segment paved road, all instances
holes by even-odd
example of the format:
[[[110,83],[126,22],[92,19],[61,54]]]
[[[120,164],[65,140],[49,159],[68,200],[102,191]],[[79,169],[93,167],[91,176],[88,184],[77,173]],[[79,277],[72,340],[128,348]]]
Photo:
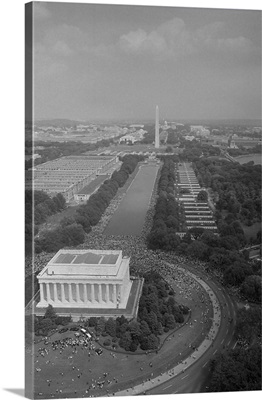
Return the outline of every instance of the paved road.
[[[236,314],[236,305],[227,293],[219,283],[208,280],[208,284],[215,294],[219,301],[221,309],[221,323],[216,337],[212,345],[204,354],[189,367],[186,370],[170,380],[145,392],[148,394],[161,394],[184,393],[195,393],[200,392],[203,385],[210,372],[209,365],[210,367],[210,361],[217,353],[226,349],[227,348],[233,348],[236,342],[233,336],[234,334]],[[198,276],[204,279],[204,274],[198,272]],[[228,320],[233,318],[233,322],[231,324]]]
[[[187,268],[188,272],[195,275],[195,279],[206,289],[212,302],[214,311],[212,326],[208,335],[204,339],[202,343],[192,353],[192,349],[187,349],[181,356],[181,360],[175,366],[159,376],[153,377],[145,382],[127,390],[123,390],[116,393],[117,396],[144,394],[158,394],[189,393],[200,392],[210,372],[209,366],[211,360],[218,352],[235,346],[234,332],[236,313],[236,306],[229,296],[220,284],[209,279],[204,272],[200,272],[194,268]],[[178,355],[174,354],[174,360]],[[230,322],[231,318],[234,321]]]

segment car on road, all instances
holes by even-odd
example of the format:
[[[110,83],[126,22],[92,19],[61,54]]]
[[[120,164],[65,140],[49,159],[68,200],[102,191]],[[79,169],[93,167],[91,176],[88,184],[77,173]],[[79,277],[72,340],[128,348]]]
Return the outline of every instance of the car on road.
[[[100,348],[96,349],[95,352],[99,355],[101,355],[103,352],[104,351]]]

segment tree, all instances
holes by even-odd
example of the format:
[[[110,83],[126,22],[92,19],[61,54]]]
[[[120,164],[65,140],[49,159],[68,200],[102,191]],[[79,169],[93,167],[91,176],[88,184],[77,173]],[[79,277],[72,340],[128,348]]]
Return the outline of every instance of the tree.
[[[61,228],[61,234],[63,239],[63,243],[68,246],[72,246],[80,244],[84,242],[85,238],[85,233],[83,229],[82,225],[81,225],[74,223],[73,224],[65,226],[62,230]]]
[[[153,334],[149,334],[151,335],[141,337],[140,346],[140,347],[142,350],[146,350],[157,349],[158,347],[159,341],[157,337]]]
[[[69,217],[67,216],[63,218],[60,221],[60,225],[63,229],[64,228],[75,223],[75,219],[73,217]]]
[[[200,228],[194,227],[196,228],[191,228],[188,232],[190,233],[191,237],[192,237],[196,240],[200,238],[205,231],[205,229],[204,228]]]
[[[200,238],[202,242],[203,242],[207,245],[211,247],[219,247],[220,242],[220,238],[212,232],[208,232],[208,230],[205,230],[201,236]]]
[[[159,230],[155,230],[151,231],[147,238],[148,242],[148,247],[151,249],[159,249],[164,248],[167,242],[167,231],[165,230],[157,229]]]
[[[135,352],[136,351],[138,347],[138,343],[134,341],[132,341],[129,347],[129,349],[131,352]]]
[[[145,336],[149,336],[147,335],[151,334],[151,331],[146,321],[142,320],[140,323],[140,325],[141,335]]]
[[[205,190],[201,190],[198,194],[197,196],[197,200],[203,202],[201,201],[206,202],[207,202],[208,196],[207,192]]]
[[[168,226],[166,227],[172,228],[176,230],[179,228],[179,223],[178,219],[173,216],[174,215],[169,215],[167,219],[166,225]]]
[[[104,317],[100,317],[97,321],[96,327],[96,331],[98,335],[102,334],[102,332],[104,332],[106,324],[106,321]]]
[[[127,351],[131,350],[130,349],[130,348],[132,341],[131,333],[127,331],[128,332],[125,332],[122,336],[119,341],[119,346],[123,348]]]
[[[157,293],[152,293],[154,292],[150,293],[145,297],[145,301],[146,307],[148,312],[156,310],[158,307],[158,298]]]
[[[50,329],[52,329],[54,325],[54,320],[53,320],[50,318],[43,318],[40,322],[38,326],[38,329],[42,331],[45,335]]]
[[[206,260],[208,256],[209,247],[203,242],[200,240],[195,240],[190,243],[187,248],[187,254],[191,256],[192,257],[197,258],[201,260]]]
[[[164,326],[169,329],[174,329],[176,325],[174,316],[171,314],[166,313],[164,316]]]
[[[56,204],[58,210],[60,210],[64,209],[66,204],[66,200],[65,199],[61,193],[58,193],[54,198],[53,196],[53,200]]]
[[[126,322],[121,325],[118,325],[117,323],[116,332],[116,336],[120,338],[123,337],[123,336],[126,332],[128,328],[128,323]]]
[[[251,276],[247,276],[242,284],[240,289],[243,295],[247,298],[252,301],[261,302],[261,277],[257,275],[249,275]]]
[[[213,392],[236,391],[242,391],[261,390],[261,347],[258,345],[247,350],[245,349],[237,349],[233,350],[228,353],[223,353],[218,356],[212,364],[211,367],[212,374],[209,386],[209,390]]]
[[[158,326],[158,322],[157,317],[154,311],[150,311],[147,316],[146,319],[146,321],[152,333],[153,331],[153,333],[157,332]]]
[[[116,320],[111,317],[106,321],[105,326],[105,330],[110,336],[115,337],[116,335]]]
[[[83,215],[81,215],[77,213],[75,219],[76,223],[82,225],[83,228],[86,233],[88,233],[92,230],[90,222],[87,216]]]
[[[236,265],[231,266],[227,267],[224,273],[223,277],[226,284],[237,286],[241,284],[244,280],[245,278],[245,274],[242,268]]]
[[[166,237],[166,241],[164,247],[165,250],[168,251],[173,251],[178,247],[180,243],[180,239],[179,237],[173,229],[169,229],[167,234]]]
[[[49,319],[53,321],[57,318],[57,316],[52,305],[50,304],[49,304],[45,312],[44,319]]]
[[[131,334],[132,338],[133,339],[137,339],[141,334],[140,323],[134,320],[129,323],[128,328]]]
[[[237,319],[235,331],[235,334],[238,339],[242,339],[250,345],[256,343],[261,336],[261,314],[260,307],[256,306],[248,309],[242,308],[238,310],[237,315]]]
[[[89,326],[92,327],[96,327],[97,323],[97,318],[95,317],[90,317],[88,321]]]

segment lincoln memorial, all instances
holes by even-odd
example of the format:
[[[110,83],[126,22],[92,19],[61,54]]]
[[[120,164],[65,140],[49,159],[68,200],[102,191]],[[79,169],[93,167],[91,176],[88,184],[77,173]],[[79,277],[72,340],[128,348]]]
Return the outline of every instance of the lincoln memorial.
[[[129,263],[130,259],[127,257],[122,257],[122,251],[104,250],[60,250],[49,262],[37,276],[40,287],[40,300],[36,306],[38,308],[46,308],[50,303],[59,313],[59,308],[64,309],[74,309],[78,308],[85,309],[121,309],[125,309],[128,301],[133,281],[129,278]]]

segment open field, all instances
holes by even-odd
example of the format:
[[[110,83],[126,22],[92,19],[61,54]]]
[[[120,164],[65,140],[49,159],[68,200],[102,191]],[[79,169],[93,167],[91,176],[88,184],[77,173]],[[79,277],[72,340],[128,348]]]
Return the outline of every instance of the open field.
[[[133,181],[127,191],[127,192],[110,221],[104,232],[107,235],[137,235],[141,233],[144,223],[144,221],[147,211],[159,166],[154,165],[150,166],[141,166]]]
[[[247,163],[251,161],[254,161],[254,164],[262,164],[262,159],[261,154],[249,154],[251,155],[246,155],[235,157],[235,160],[239,162],[241,164]]]

